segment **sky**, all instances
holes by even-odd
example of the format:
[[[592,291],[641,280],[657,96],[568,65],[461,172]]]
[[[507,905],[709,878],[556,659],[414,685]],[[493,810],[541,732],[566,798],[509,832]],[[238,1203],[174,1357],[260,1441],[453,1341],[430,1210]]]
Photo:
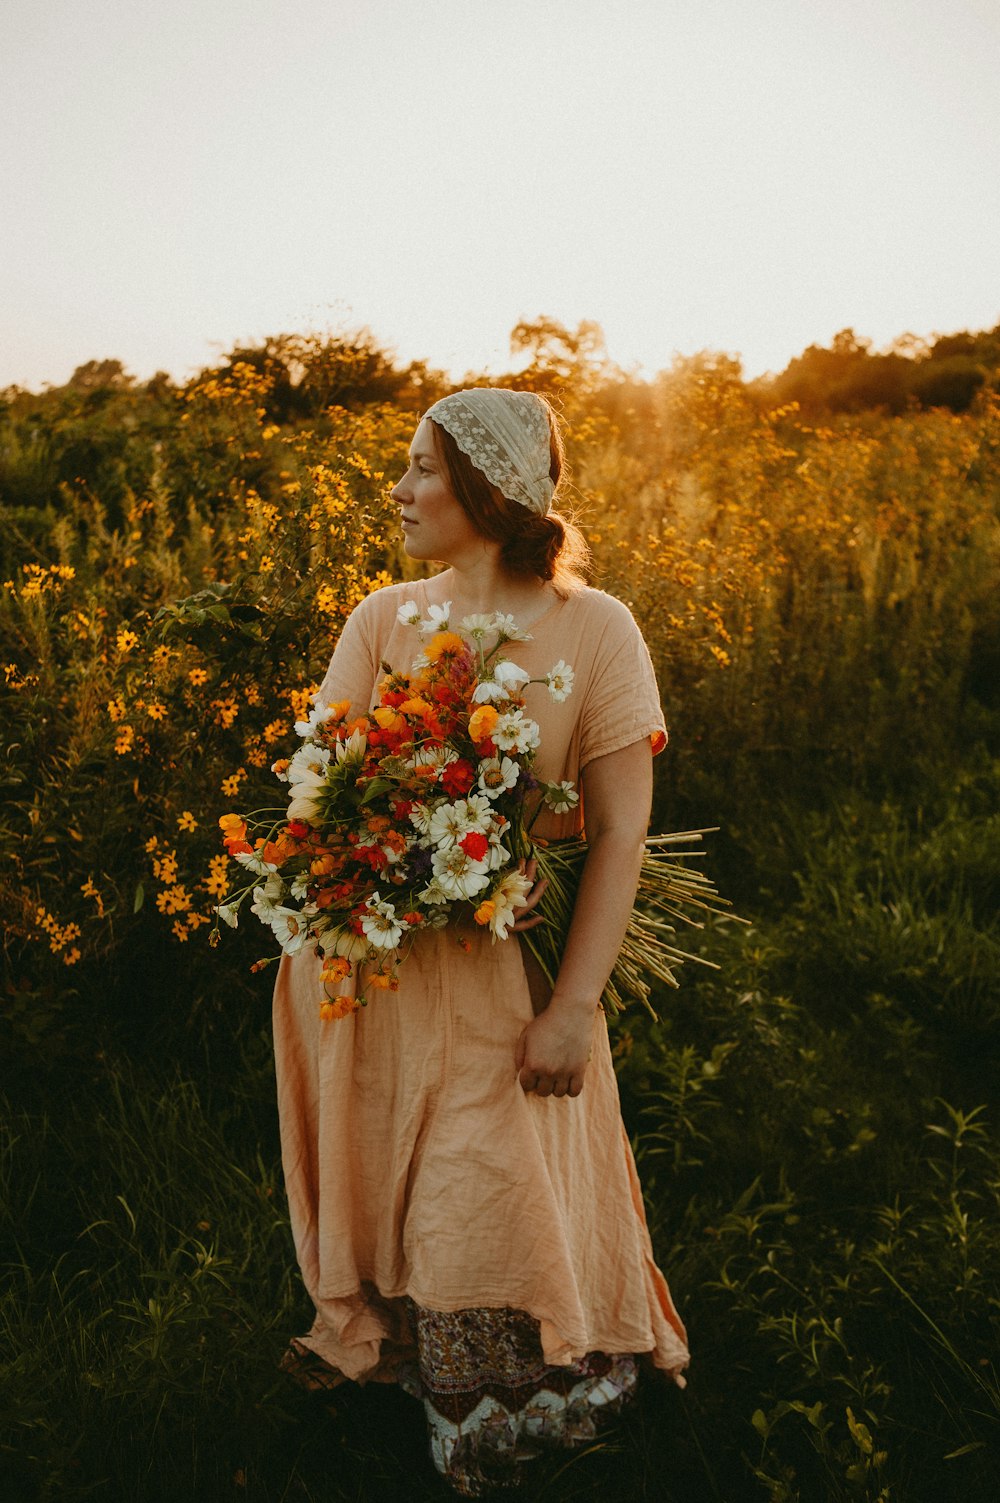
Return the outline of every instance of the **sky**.
[[[748,376],[783,368],[792,356],[850,326],[882,348],[896,337],[989,328],[1000,322],[1000,0],[565,0],[44,0],[2,0],[0,21],[0,387],[59,385],[83,362],[114,357],[142,381],[161,369],[184,381],[237,347],[291,332],[335,334],[365,326],[401,361],[420,359],[453,375],[510,370],[509,332],[520,319],[599,322],[612,360],[645,373],[704,348],[741,356]]]

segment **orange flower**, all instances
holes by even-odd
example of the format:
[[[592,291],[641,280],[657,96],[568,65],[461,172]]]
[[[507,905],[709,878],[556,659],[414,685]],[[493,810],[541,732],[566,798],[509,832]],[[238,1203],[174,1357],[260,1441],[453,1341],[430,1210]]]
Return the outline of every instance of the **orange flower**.
[[[332,999],[326,999],[320,1003],[319,1011],[320,1017],[324,1022],[346,1016],[358,1010],[359,1006],[358,1002],[350,997],[339,997]]]
[[[325,984],[336,985],[343,981],[351,972],[351,963],[342,957],[334,956],[325,960],[321,974],[321,981]]]
[[[399,978],[391,973],[381,972],[376,972],[367,978],[366,987],[396,992],[399,988]]]
[[[401,711],[406,714],[415,715],[423,715],[431,710],[430,704],[418,694],[404,701],[400,707]]]
[[[434,635],[424,648],[424,654],[430,662],[438,662],[442,656],[456,656],[464,652],[466,644],[460,636],[451,632],[443,631]]]
[[[491,900],[485,900],[475,911],[474,916],[475,922],[480,925],[487,925],[494,916],[496,909],[496,904]]]
[[[471,739],[476,743],[490,738],[499,718],[498,712],[492,705],[486,704],[478,707],[471,715],[469,721],[469,732]]]

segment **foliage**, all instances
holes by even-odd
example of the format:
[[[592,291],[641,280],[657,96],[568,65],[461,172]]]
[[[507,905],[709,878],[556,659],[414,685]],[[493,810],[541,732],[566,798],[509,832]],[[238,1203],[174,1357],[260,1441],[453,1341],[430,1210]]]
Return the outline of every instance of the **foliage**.
[[[925,380],[965,360],[989,368],[970,403],[814,413],[744,382],[737,362],[706,353],[644,383],[609,366],[597,330],[540,320],[516,333],[530,384],[554,394],[565,417],[575,505],[594,548],[598,582],[631,604],[653,651],[672,739],[657,763],[657,827],[714,826],[712,877],[752,925],[712,919],[697,948],[708,961],[657,1002],[659,1027],[635,1013],[614,1031],[624,1109],[640,1160],[655,1246],[692,1333],[695,1361],[685,1395],[649,1389],[640,1409],[587,1455],[548,1464],[539,1481],[558,1498],[612,1498],[911,1499],[989,1496],[997,1491],[997,1236],[998,842],[1000,416],[986,335],[901,354]],[[273,1368],[284,1341],[305,1319],[281,1198],[265,995],[239,934],[222,954],[205,941],[225,877],[216,821],[233,801],[252,806],[354,603],[389,578],[413,577],[396,541],[389,487],[435,375],[412,367],[401,373],[361,336],[354,342],[270,340],[177,388],[163,375],[140,387],[114,362],[90,363],[63,388],[0,398],[4,789],[0,834],[7,971],[0,1026],[7,1081],[0,1206],[6,1284],[0,1296],[4,1497],[439,1497],[421,1463],[420,1415],[400,1395],[344,1391],[326,1414],[288,1390]]]

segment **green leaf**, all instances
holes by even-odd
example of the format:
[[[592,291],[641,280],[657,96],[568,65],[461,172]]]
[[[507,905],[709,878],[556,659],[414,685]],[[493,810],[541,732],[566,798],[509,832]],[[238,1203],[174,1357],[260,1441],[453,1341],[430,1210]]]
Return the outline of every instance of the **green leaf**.
[[[145,895],[144,884],[140,879],[136,886],[133,903],[133,914],[138,913],[143,906]]]
[[[392,780],[377,777],[370,780],[360,798],[360,806],[364,806],[391,790],[394,786]]]

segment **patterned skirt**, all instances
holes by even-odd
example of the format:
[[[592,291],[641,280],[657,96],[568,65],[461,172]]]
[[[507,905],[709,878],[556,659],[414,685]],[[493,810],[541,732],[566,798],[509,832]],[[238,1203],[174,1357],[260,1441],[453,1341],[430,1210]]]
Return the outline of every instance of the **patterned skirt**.
[[[550,1447],[571,1447],[593,1440],[601,1424],[635,1394],[638,1364],[634,1356],[591,1353],[570,1366],[547,1366],[543,1361],[538,1322],[522,1310],[475,1308],[446,1313],[429,1310],[405,1300],[413,1340],[412,1355],[397,1356],[392,1363],[391,1377],[406,1391],[422,1401],[426,1416],[431,1457],[437,1469],[459,1495],[473,1497],[517,1483],[523,1464]],[[281,1365],[293,1378],[312,1389],[332,1389],[346,1379],[315,1354],[294,1341]]]

